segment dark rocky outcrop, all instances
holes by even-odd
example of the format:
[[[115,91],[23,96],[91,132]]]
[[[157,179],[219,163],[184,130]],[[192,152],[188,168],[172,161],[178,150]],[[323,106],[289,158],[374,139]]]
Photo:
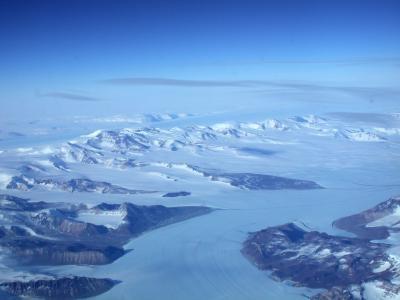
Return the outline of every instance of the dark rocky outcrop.
[[[311,300],[358,300],[362,299],[359,294],[360,294],[359,291],[352,291],[352,290],[348,288],[338,287],[334,287],[330,289],[317,294],[311,297]]]
[[[102,203],[90,209],[84,205],[60,203],[32,202],[25,199],[7,195],[0,195],[0,212],[12,210],[13,214],[7,222],[11,223],[8,227],[0,226],[0,245],[8,256],[18,260],[19,264],[38,265],[62,265],[71,264],[80,265],[84,264],[94,265],[111,263],[126,253],[123,247],[130,239],[150,230],[211,212],[211,208],[190,206],[182,207],[167,207],[159,205],[147,206],[139,206],[131,203],[115,204]],[[121,224],[114,228],[94,224],[77,220],[78,215],[82,212],[97,215],[117,214],[121,216]]]
[[[27,281],[13,281],[0,283],[0,288],[6,293],[16,296],[50,299],[64,300],[68,299],[87,298],[101,294],[107,291],[119,282],[105,278],[76,277],[68,277],[56,279],[46,279]]]
[[[183,191],[179,191],[181,192],[170,192],[163,195],[162,197],[173,197],[188,196],[192,194],[189,192]]]
[[[195,171],[200,173],[204,176],[209,178],[214,181],[219,181],[224,182],[239,188],[253,190],[270,190],[293,189],[297,190],[318,189],[324,188],[314,181],[306,180],[289,178],[264,174],[248,173],[228,173],[212,169],[204,169],[196,166],[188,165],[188,167]]]
[[[221,181],[228,180],[231,185],[236,187],[249,189],[252,190],[270,190],[293,189],[299,190],[314,189],[321,189],[322,187],[313,181],[296,179],[274,176],[270,175],[247,173],[225,173],[216,176],[212,176],[212,180],[216,180]]]
[[[389,279],[394,274],[389,270],[377,273],[373,271],[389,259],[385,252],[389,246],[385,244],[373,243],[361,239],[333,236],[315,231],[306,231],[292,223],[269,228],[251,234],[244,244],[242,253],[260,269],[272,271],[272,275],[282,280],[290,280],[300,285],[312,288],[330,288],[334,286],[346,286],[350,284],[359,284],[368,280],[383,279]]]
[[[35,188],[35,187],[53,189],[58,189],[69,192],[91,192],[117,194],[126,194],[131,195],[138,194],[153,193],[156,191],[152,191],[138,190],[130,189],[108,183],[109,182],[96,181],[85,178],[76,178],[64,181],[51,178],[31,178],[24,175],[19,176],[13,176],[11,180],[6,187],[8,189],[14,189],[26,191]]]
[[[130,203],[116,204],[103,203],[91,208],[81,204],[34,202],[18,197],[0,194],[0,212],[4,225],[0,225],[0,248],[10,267],[17,262],[18,267],[38,265],[97,265],[110,263],[124,255],[127,251],[123,249],[123,245],[133,238],[147,231],[211,212],[211,208],[190,206],[184,207],[167,207],[159,205],[147,206],[141,206]],[[82,277],[24,281],[3,281],[0,285],[0,299],[13,299],[23,297],[49,299],[71,299],[91,297],[101,294],[112,288],[117,283],[110,279],[101,279]],[[97,214],[104,216],[117,214],[121,216],[121,224],[114,228],[84,222],[77,219],[80,213]]]
[[[5,194],[0,194],[0,210],[8,211],[35,211],[55,206],[55,205],[41,201],[39,202],[29,202],[28,199],[18,197]]]
[[[124,218],[124,223],[114,231],[121,233],[128,231],[130,235],[138,235],[143,232],[163,226],[182,221],[190,218],[209,213],[213,209],[206,207],[191,206],[175,207],[166,207],[161,205],[145,206],[140,206],[129,203],[124,203],[119,206],[118,209],[123,211],[127,214]]]
[[[121,151],[125,150],[140,151],[148,150],[150,147],[148,138],[143,134],[139,132],[132,132],[126,133],[122,131],[112,131],[108,130],[99,132],[96,136],[92,137],[87,140],[86,144],[94,148],[98,149],[102,149],[110,147],[115,151]]]
[[[398,212],[400,205],[400,197],[395,197],[379,204],[372,208],[357,214],[337,220],[333,223],[336,227],[347,230],[357,235],[359,237],[351,237],[333,236],[321,232],[305,229],[298,225],[291,223],[265,229],[249,234],[248,239],[243,243],[242,254],[260,269],[270,271],[273,277],[282,281],[287,280],[296,285],[327,290],[310,297],[314,300],[365,299],[364,294],[367,287],[380,290],[387,295],[398,295],[400,287],[392,283],[392,279],[399,275],[397,263],[387,252],[393,245],[386,243],[371,242],[372,239],[384,239],[394,232],[398,232],[397,226],[400,222]],[[371,226],[371,223],[378,220],[377,226]]]
[[[395,222],[392,224],[386,224],[386,226],[366,226],[370,223],[377,220],[394,213],[396,209],[400,208],[400,197],[393,197],[371,208],[360,213],[345,217],[339,219],[333,222],[333,225],[338,228],[353,233],[359,237],[372,240],[378,240],[387,238],[390,234],[390,232],[399,232],[400,228],[396,228],[397,223]],[[398,221],[400,222],[400,217]]]
[[[18,259],[19,264],[32,265],[98,265],[111,263],[126,253],[126,251],[119,247],[115,247],[107,244],[103,245],[98,241],[94,240],[92,245],[88,241],[83,242],[56,241],[30,237],[28,238],[16,238],[1,242],[1,246],[8,250],[3,252],[13,258]]]

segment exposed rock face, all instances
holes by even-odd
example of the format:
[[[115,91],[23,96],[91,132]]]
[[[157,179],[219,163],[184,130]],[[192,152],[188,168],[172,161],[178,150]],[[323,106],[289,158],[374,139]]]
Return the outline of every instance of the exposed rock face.
[[[3,221],[10,225],[0,227],[0,245],[5,253],[22,263],[34,265],[58,265],[73,264],[78,265],[87,264],[94,265],[111,263],[126,253],[122,246],[130,239],[146,231],[211,212],[211,208],[203,207],[167,207],[159,205],[149,206],[139,206],[131,203],[115,204],[102,203],[90,209],[84,205],[74,205],[62,203],[30,202],[26,199],[5,195],[0,195],[0,213],[3,217]],[[92,214],[101,216],[116,215],[121,215],[121,223],[113,229],[102,225],[80,221],[75,218],[81,213]],[[12,215],[3,213],[10,210],[14,211]]]
[[[322,189],[323,187],[313,181],[297,179],[268,175],[263,174],[247,173],[228,173],[222,172],[218,170],[212,170],[208,169],[206,170],[196,166],[188,165],[189,168],[195,171],[200,173],[204,176],[209,178],[214,181],[219,181],[224,182],[236,187],[244,189],[255,190],[270,190],[293,189],[299,190],[314,189]]]
[[[79,162],[87,164],[98,164],[101,160],[104,155],[100,152],[91,150],[78,144],[69,142],[64,146],[60,149],[60,153],[58,155],[54,155],[52,159],[53,165],[58,168],[65,169],[66,165],[65,165],[64,161],[71,162]]]
[[[36,265],[98,265],[111,263],[126,253],[122,248],[111,246],[106,244],[104,246],[99,243],[91,245],[87,242],[83,243],[62,241],[55,241],[29,237],[24,239],[12,239],[8,241],[2,241],[1,246],[7,250],[3,251],[13,258],[18,258],[19,264]]]
[[[317,294],[311,297],[312,300],[359,300],[363,298],[357,297],[357,292],[359,291],[353,291],[346,288],[336,287],[334,287],[328,290]]]
[[[79,238],[88,237],[92,237],[98,235],[109,233],[107,227],[76,221],[72,219],[68,219],[57,216],[52,216],[46,213],[41,213],[31,218],[33,222],[44,231],[47,229],[49,230],[53,230],[60,234],[69,235],[73,237],[81,237]]]
[[[22,175],[20,176],[14,176],[8,184],[6,189],[16,189],[26,191],[37,187],[49,189],[59,189],[64,191],[73,192],[95,192],[100,193],[123,194],[133,194],[154,193],[154,191],[149,191],[128,189],[120,186],[111,184],[107,182],[95,181],[89,179],[83,178],[72,179],[65,181],[59,181],[52,179],[29,178],[29,177]]]
[[[28,202],[28,199],[26,199],[9,195],[5,194],[0,194],[0,210],[21,211],[34,211],[47,208],[53,206],[52,204],[41,201],[42,202]]]
[[[35,186],[24,177],[26,176],[13,176],[11,180],[7,185],[6,188],[9,189],[15,189],[25,191],[32,189]]]
[[[188,196],[192,194],[189,192],[183,191],[179,191],[181,192],[172,192],[164,194],[162,197],[173,197]]]
[[[141,151],[149,149],[149,141],[146,136],[140,133],[136,132],[131,132],[119,131],[121,132],[113,131],[101,131],[96,135],[87,140],[87,145],[97,149],[110,148],[120,150],[132,150]]]
[[[267,175],[262,174],[244,173],[224,173],[220,175],[212,176],[212,180],[223,181],[228,180],[231,185],[236,187],[249,189],[252,190],[270,190],[293,189],[299,190],[312,189],[321,189],[322,187],[316,183],[312,181],[296,179]]]
[[[131,239],[146,231],[211,212],[209,207],[167,207],[159,205],[149,206],[139,206],[131,203],[115,204],[103,203],[91,208],[83,204],[77,205],[61,203],[31,202],[27,199],[6,195],[0,195],[0,215],[2,222],[0,229],[0,247],[3,255],[17,261],[19,266],[28,265],[95,265],[111,263],[126,253],[122,246]],[[72,299],[96,296],[110,289],[117,283],[113,280],[82,277],[46,279],[27,281],[0,282],[0,299],[9,299],[21,297],[53,299]],[[114,228],[78,220],[80,213],[98,215],[104,218],[117,215],[121,217],[121,223]]]
[[[292,223],[273,227],[251,234],[244,244],[242,253],[259,268],[263,270],[272,270],[272,275],[284,280],[290,280],[301,285],[313,288],[330,288],[334,286],[346,286],[350,284],[359,284],[365,281],[384,278],[389,279],[393,274],[389,269],[379,273],[374,272],[384,261],[388,261],[388,257],[385,252],[388,248],[387,244],[371,243],[365,240],[354,238],[338,237],[314,231],[306,231]]]
[[[393,197],[384,202],[381,203],[372,208],[357,214],[338,219],[333,223],[335,227],[351,232],[362,238],[371,239],[386,239],[390,234],[390,232],[399,232],[400,228],[396,225],[400,224],[400,214],[396,215],[396,211],[400,209],[400,197]],[[373,222],[377,221],[386,217],[387,220],[379,223],[377,222],[374,226]]]
[[[74,277],[70,278],[66,278],[43,280],[34,280],[25,282],[19,281],[6,282],[0,283],[0,288],[5,292],[17,296],[51,299],[72,299],[93,297],[109,290],[119,282],[109,279],[103,278],[103,279],[83,277]]]
[[[116,231],[123,232],[127,229],[129,230],[130,234],[137,235],[145,231],[185,220],[197,216],[211,212],[212,209],[205,207],[188,206],[178,207],[166,207],[161,205],[145,206],[138,206],[131,203],[124,203],[118,208],[126,212],[125,221]]]
[[[370,300],[368,299],[377,300],[395,300],[399,298],[400,292],[400,286],[392,283],[388,281],[380,281],[376,280],[376,281],[367,282],[360,285],[355,285],[347,287],[334,287],[326,291],[317,294],[311,297],[312,300]]]
[[[373,239],[382,239],[399,232],[398,226],[400,222],[400,197],[394,197],[361,213],[340,219],[334,222],[335,226],[354,233],[359,236],[355,238],[348,237],[334,236],[319,232],[306,230],[293,223],[272,227],[249,234],[248,239],[243,243],[242,253],[261,270],[270,270],[273,277],[283,280],[288,280],[297,285],[313,288],[322,288],[327,290],[310,297],[314,300],[353,299],[397,299],[400,292],[400,286],[394,281],[398,276],[400,259],[397,255],[393,255],[390,251],[393,244],[369,241]]]
[[[60,185],[60,189],[72,192],[78,191],[79,192],[98,192],[102,193],[123,194],[133,194],[142,193],[146,191],[132,190],[111,184],[106,182],[102,182],[94,181],[87,179],[73,179],[66,182],[62,182]]]

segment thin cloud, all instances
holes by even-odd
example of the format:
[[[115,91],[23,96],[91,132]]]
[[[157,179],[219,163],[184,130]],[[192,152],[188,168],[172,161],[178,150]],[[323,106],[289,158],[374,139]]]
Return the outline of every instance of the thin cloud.
[[[400,97],[400,89],[389,87],[378,87],[380,86],[373,87],[351,86],[334,86],[324,85],[309,83],[279,83],[275,86],[280,88],[280,92],[289,92],[322,93],[329,92],[345,94],[365,99],[370,101],[375,98],[380,99],[390,97]],[[265,94],[269,94],[277,91],[273,89],[260,88],[256,90],[250,90],[250,92]]]
[[[391,64],[396,67],[400,62],[400,57],[393,56],[395,57],[359,57],[336,59],[315,59],[293,60],[273,60],[263,59],[243,61],[238,61],[232,62],[228,61],[214,62],[208,65],[218,65],[222,66],[239,65],[261,65],[265,64],[276,65],[333,65],[344,66],[359,65],[382,64]]]
[[[53,98],[64,99],[68,100],[77,101],[90,102],[101,101],[101,99],[89,96],[65,92],[51,92],[47,93],[40,94],[38,95],[42,97]]]
[[[263,87],[286,88],[304,90],[330,90],[353,91],[365,91],[365,92],[382,89],[387,90],[386,88],[372,87],[344,86],[339,86],[325,85],[311,82],[293,81],[279,81],[257,80],[191,80],[167,78],[145,77],[130,77],[126,78],[113,78],[99,81],[100,83],[125,86],[167,86],[190,87],[221,87],[258,88]]]
[[[237,87],[241,88],[246,87],[246,88],[267,87],[293,87],[293,84],[289,84],[272,81],[260,80],[199,80],[181,79],[169,78],[147,77],[128,77],[126,78],[113,78],[99,81],[100,83],[107,84],[125,86],[164,86],[189,87],[217,87],[215,88],[224,87]]]
[[[134,85],[138,86],[142,85],[163,86],[168,86],[191,87],[244,87],[250,85],[253,81],[240,81],[218,80],[188,80],[180,79],[164,78],[142,77],[131,77],[129,78],[116,78],[101,80],[100,83],[110,84],[115,85]]]
[[[243,92],[260,93],[268,93],[280,91],[283,92],[304,92],[308,93],[319,92],[334,92],[347,94],[368,99],[386,97],[400,96],[400,89],[387,87],[373,87],[351,86],[324,85],[319,83],[296,81],[279,81],[257,80],[188,80],[168,78],[155,78],[131,77],[129,78],[114,78],[100,81],[101,83],[119,86],[171,86],[187,88],[221,88],[226,87],[241,88]]]

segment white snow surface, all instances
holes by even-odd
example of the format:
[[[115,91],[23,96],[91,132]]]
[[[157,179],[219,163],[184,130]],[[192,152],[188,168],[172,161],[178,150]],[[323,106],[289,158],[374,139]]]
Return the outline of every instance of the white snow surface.
[[[224,299],[270,299],[295,300],[317,292],[305,288],[295,287],[272,279],[249,263],[240,253],[241,245],[249,232],[298,220],[304,221],[317,230],[333,234],[339,233],[330,225],[335,219],[367,209],[400,193],[399,179],[400,161],[400,140],[396,130],[400,125],[394,122],[391,113],[386,116],[391,123],[378,124],[318,115],[314,113],[291,117],[266,114],[253,119],[239,120],[229,114],[207,118],[190,118],[180,114],[142,116],[146,123],[125,124],[135,120],[112,116],[99,120],[79,119],[75,126],[93,122],[96,127],[71,137],[37,143],[34,137],[2,149],[0,160],[0,192],[19,196],[36,201],[79,203],[91,204],[131,202],[140,205],[162,204],[168,206],[201,205],[220,208],[213,213],[152,231],[132,240],[124,248],[133,250],[110,265],[90,267],[57,266],[38,268],[40,274],[75,275],[112,278],[123,282],[95,299],[126,299],[127,295],[134,295],[138,299],[172,298],[177,300]],[[83,178],[107,182],[127,188],[160,191],[154,194],[130,195],[69,192],[56,190],[45,191],[35,188],[29,191],[4,189],[12,177],[16,175],[62,179]],[[204,177],[202,171],[196,171],[193,166],[206,170],[234,173],[254,173],[313,180],[326,188],[319,190],[295,191],[288,190],[262,191],[244,190]],[[89,210],[78,215],[79,220],[116,228],[123,222],[123,212],[108,213],[94,212]],[[387,296],[379,282],[364,283],[365,295],[369,300]],[[331,253],[326,250],[311,246],[300,250],[322,258],[330,254],[341,258],[349,253],[343,251]],[[193,194],[189,197],[161,198],[164,192],[188,191]],[[368,225],[394,224],[399,213],[399,212]],[[236,149],[263,149],[268,155],[255,151],[240,156]],[[44,170],[27,171],[25,167],[33,164],[41,166]],[[1,277],[12,278],[12,270],[5,270]],[[376,271],[380,271],[389,266],[384,262]],[[0,224],[6,224],[9,220],[0,217]],[[396,267],[394,253],[390,268]]]

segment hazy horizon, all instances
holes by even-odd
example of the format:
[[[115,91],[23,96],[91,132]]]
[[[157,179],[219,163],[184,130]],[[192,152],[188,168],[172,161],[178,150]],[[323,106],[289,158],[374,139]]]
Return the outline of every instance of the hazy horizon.
[[[340,102],[338,108],[359,111],[362,105],[366,111],[392,111],[400,94],[398,83],[400,68],[399,2],[390,0],[346,1],[84,1],[40,1],[2,0],[0,4],[0,36],[3,41],[0,54],[1,119],[23,120],[27,118],[53,117],[83,115],[124,114],[173,111],[206,112],[241,108],[249,104],[265,110],[281,101],[313,103],[321,105]]]

